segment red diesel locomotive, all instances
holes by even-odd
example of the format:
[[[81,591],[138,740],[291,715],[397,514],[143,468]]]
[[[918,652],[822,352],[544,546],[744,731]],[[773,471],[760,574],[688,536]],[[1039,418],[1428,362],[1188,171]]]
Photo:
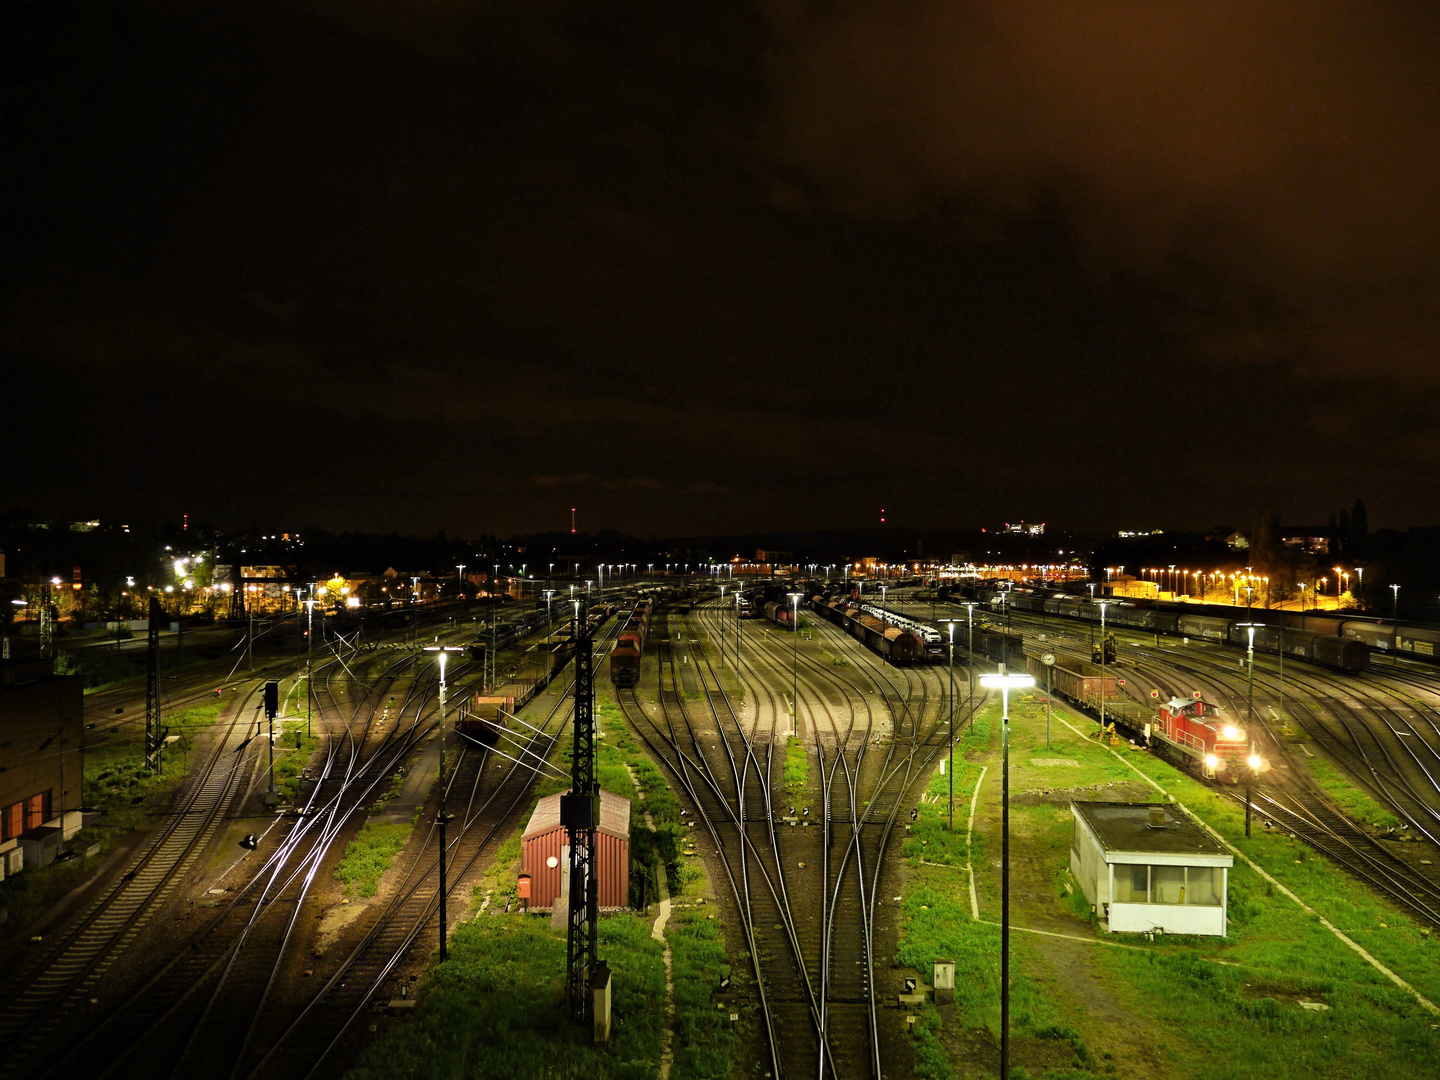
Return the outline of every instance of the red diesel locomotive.
[[[1149,733],[1152,740],[1171,750],[1178,762],[1208,778],[1219,778],[1233,782],[1241,779],[1248,760],[1247,734],[1242,726],[1221,716],[1220,711],[1215,705],[1197,698],[1189,699],[1176,697],[1159,705],[1157,724]]]

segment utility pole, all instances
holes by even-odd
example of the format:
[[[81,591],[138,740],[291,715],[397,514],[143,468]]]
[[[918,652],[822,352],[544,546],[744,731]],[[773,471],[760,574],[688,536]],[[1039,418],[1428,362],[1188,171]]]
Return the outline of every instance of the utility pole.
[[[41,659],[51,659],[55,658],[54,635],[54,610],[50,595],[50,589],[47,584],[43,589],[39,613],[40,653]],[[157,600],[152,596],[152,604],[158,604]]]
[[[274,721],[278,711],[278,683],[274,681],[265,682],[263,696],[265,716],[268,722],[269,732],[269,782],[264,801],[267,807],[274,807],[278,802],[278,794],[274,780]]]
[[[487,651],[487,665],[489,669],[489,674],[485,681],[487,689],[493,691],[496,678],[496,659],[495,654],[498,647],[498,638],[497,629],[499,605],[499,598],[495,590],[499,578],[498,571],[498,562],[491,565],[493,571],[491,592],[491,642],[490,647]]]
[[[949,642],[948,672],[949,708],[949,746],[948,750],[949,760],[949,829],[953,834],[954,828],[954,750],[956,739],[954,728],[955,703],[954,698],[955,693],[953,663],[954,657],[954,640],[955,620],[948,620]]]
[[[163,616],[158,598],[151,595],[148,616],[146,692],[145,763],[150,772],[159,772],[161,765],[161,747],[163,743],[160,726],[160,713],[158,667],[159,631]]]
[[[1102,669],[1101,692],[1101,705],[1100,724],[1102,735],[1105,727],[1107,696],[1107,653],[1105,629],[1106,602],[1102,600],[1100,604],[1101,618],[1101,665]]]
[[[576,608],[575,631],[576,638],[571,791],[561,797],[561,820],[567,830],[571,855],[567,947],[567,997],[573,1018],[581,1024],[592,1020],[592,994],[598,961],[598,880],[594,865],[600,798],[595,779],[593,656],[589,636]]]

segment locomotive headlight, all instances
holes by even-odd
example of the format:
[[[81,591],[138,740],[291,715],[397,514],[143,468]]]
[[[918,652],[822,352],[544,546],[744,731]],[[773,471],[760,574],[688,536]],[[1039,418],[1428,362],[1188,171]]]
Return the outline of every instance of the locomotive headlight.
[[[1228,725],[1223,728],[1223,735],[1226,740],[1234,741],[1239,738],[1239,732],[1233,725]]]
[[[1207,755],[1205,758],[1205,763],[1207,768],[1213,770],[1218,766],[1218,758],[1214,755]]]
[[[1248,764],[1252,771],[1259,771],[1263,763],[1261,758],[1256,755],[1251,755],[1248,760]]]

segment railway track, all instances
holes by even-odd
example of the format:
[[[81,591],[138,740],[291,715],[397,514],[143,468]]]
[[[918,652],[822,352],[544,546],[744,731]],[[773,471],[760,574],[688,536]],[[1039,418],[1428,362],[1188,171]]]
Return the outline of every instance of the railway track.
[[[302,1007],[271,1017],[257,1028],[250,1055],[236,1064],[231,1076],[251,1078],[330,1075],[335,1056],[347,1033],[416,953],[429,956],[428,932],[438,933],[440,855],[435,853],[437,827],[433,817],[392,898],[369,925],[361,941],[340,960],[335,970]],[[549,714],[516,746],[510,747],[504,774],[485,787],[487,754],[479,745],[468,745],[443,794],[443,809],[461,823],[446,844],[447,897],[466,897],[476,876],[506,837],[506,828],[529,795],[539,761],[548,761],[568,724],[573,710],[573,681],[559,688]],[[596,642],[597,658],[603,656],[618,626]],[[462,914],[465,904],[456,904],[451,916]]]
[[[338,739],[331,739],[321,777],[311,794],[310,814],[303,814],[276,854],[184,948],[106,1016],[90,1015],[84,1023],[66,1022],[66,1009],[51,1009],[44,1025],[34,1025],[23,1056],[13,1054],[6,1063],[29,1061],[57,1076],[97,1075],[120,1060],[143,1039],[152,1055],[168,1042],[159,1032],[160,1020],[173,1017],[177,1007],[193,1000],[214,977],[217,963],[248,977],[255,956],[270,953],[274,965],[283,951],[240,947],[247,944],[246,925],[296,897],[283,889],[257,898],[251,890],[269,874],[286,871],[286,887],[293,886],[296,875],[290,858],[303,865],[306,857],[318,863],[333,836],[321,838],[324,831],[315,827],[347,799],[346,783],[320,800],[324,782],[344,757],[338,750],[349,739],[352,765],[366,741],[357,737],[352,725],[342,721]],[[243,796],[244,775],[254,772],[257,737],[243,739],[233,767],[216,769],[239,737],[250,732],[249,695],[235,710],[226,738],[221,740],[179,812],[150,843],[161,857],[149,859],[139,871],[122,876],[114,892],[160,880],[147,899],[146,913],[130,921],[130,932],[115,943],[114,956],[136,943],[140,925],[157,911],[171,909],[189,887],[197,863],[227,808]],[[76,919],[82,941],[110,923],[101,908],[109,898],[104,897]],[[34,980],[41,987],[54,980],[50,972],[65,972],[73,962],[55,962],[47,955],[36,960],[36,969],[50,977]],[[93,976],[78,984],[72,998],[94,991],[96,1001],[103,995]],[[327,687],[343,656],[317,669]],[[318,718],[323,729],[328,719],[324,690],[317,693],[321,706]],[[43,1053],[47,1038],[53,1043],[64,1035],[57,1057],[52,1046],[48,1064]],[[379,778],[360,769],[351,780],[363,777],[372,786]],[[390,665],[392,674],[411,661],[406,658]],[[174,858],[176,844],[183,846],[184,857]],[[312,854],[306,855],[301,840],[311,845]],[[391,738],[389,734],[375,749],[381,750]],[[230,1010],[220,1010],[231,1021]]]
[[[737,674],[757,706],[748,728],[703,649],[687,649],[700,638],[676,637],[658,614],[651,638],[660,659],[659,716],[649,716],[633,693],[621,697],[632,726],[689,797],[713,842],[736,903],[755,975],[770,1068],[778,1075],[880,1076],[883,1068],[875,976],[876,916],[887,847],[899,812],[943,742],[935,740],[939,720],[926,720],[930,673],[889,668],[846,635],[835,633],[828,644],[851,658],[843,668],[791,652],[789,639],[757,627],[743,635]],[[774,808],[782,794],[774,780],[773,761],[784,745],[780,722],[783,691],[792,680],[792,663],[803,674],[795,707],[800,732],[817,763],[819,814],[789,824]],[[882,711],[896,718],[883,736],[875,738],[876,720]],[[705,705],[699,725],[686,706],[687,698]],[[704,624],[714,613],[702,605],[696,618]]]

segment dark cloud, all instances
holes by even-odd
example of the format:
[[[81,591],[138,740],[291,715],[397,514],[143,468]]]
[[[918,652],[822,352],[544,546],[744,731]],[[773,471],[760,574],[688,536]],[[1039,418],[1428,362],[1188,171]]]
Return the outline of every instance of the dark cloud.
[[[1426,520],[1440,487],[1436,384],[1436,25],[1421,8],[1221,5],[746,5],[318,2],[296,5],[15,3],[0,16],[11,249],[0,304],[11,400],[31,402],[9,498],[75,514],[204,513],[229,520],[466,533],[566,527],[577,504],[588,526],[668,533],[871,525],[884,505],[892,521],[941,526],[1022,517],[1082,526],[1243,522],[1261,506],[1309,519],[1364,495],[1378,524]]]
[[[1440,11],[1420,4],[1099,3],[1081,0],[1057,4],[843,4],[785,16],[788,42],[772,66],[781,97],[770,131],[774,152],[814,186],[827,208],[858,216],[910,220],[959,203],[958,223],[978,235],[994,235],[999,222],[1031,214],[1042,199],[1062,199],[1088,269],[1095,277],[1130,270],[1166,279],[1181,262],[1218,281],[1175,281],[1185,329],[1215,362],[1243,364],[1306,352],[1309,364],[1343,374],[1387,374],[1433,386],[1440,375],[1440,67]],[[1264,311],[1249,311],[1225,291],[1264,296]]]

